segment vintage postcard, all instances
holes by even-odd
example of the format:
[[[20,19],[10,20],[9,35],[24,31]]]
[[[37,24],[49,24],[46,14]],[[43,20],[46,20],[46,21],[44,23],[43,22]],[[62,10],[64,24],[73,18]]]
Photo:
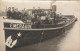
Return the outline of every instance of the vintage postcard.
[[[79,19],[80,15],[80,1],[74,0],[76,1],[72,1],[66,0],[67,1],[62,0],[61,2],[61,0],[57,1],[53,0],[0,0],[0,51],[80,51],[80,34],[79,29],[80,31],[80,22],[79,24],[80,17]]]

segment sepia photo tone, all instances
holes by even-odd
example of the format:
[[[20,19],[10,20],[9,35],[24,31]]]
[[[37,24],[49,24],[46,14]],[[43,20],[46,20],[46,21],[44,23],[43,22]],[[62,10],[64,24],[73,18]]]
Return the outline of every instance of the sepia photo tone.
[[[80,15],[80,1],[74,1],[70,0],[72,1],[67,0],[65,1],[61,0],[57,1],[53,0],[45,0],[47,1],[43,0],[0,0],[0,51],[80,51],[80,36],[79,32],[80,28],[80,22],[79,24],[80,17],[79,19]]]

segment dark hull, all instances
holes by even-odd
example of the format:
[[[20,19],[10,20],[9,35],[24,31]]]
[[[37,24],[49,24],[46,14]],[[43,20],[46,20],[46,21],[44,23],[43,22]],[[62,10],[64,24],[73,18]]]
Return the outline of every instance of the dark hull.
[[[39,30],[33,30],[35,29],[31,30],[16,30],[16,31],[13,29],[5,29],[5,34],[6,32],[5,37],[7,40],[7,37],[13,34],[14,34],[14,40],[16,35],[19,31],[20,32],[22,33],[22,36],[19,38],[17,43],[13,48],[24,46],[33,44],[41,42],[49,39],[53,38],[62,34],[66,31],[72,28],[74,23],[75,23],[75,19],[70,22],[69,23],[69,24],[60,28],[54,29],[55,28],[51,29],[49,29],[45,30],[47,29]],[[7,49],[9,49],[8,47]],[[9,34],[9,32],[10,32],[10,33]]]

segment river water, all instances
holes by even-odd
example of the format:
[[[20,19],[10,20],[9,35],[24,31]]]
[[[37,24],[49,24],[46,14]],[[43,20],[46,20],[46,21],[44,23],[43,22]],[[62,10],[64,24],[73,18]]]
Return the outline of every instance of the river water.
[[[80,38],[79,35],[79,28],[78,30],[79,26],[79,22],[77,22],[79,21],[75,22],[74,26],[72,27],[73,28],[67,31],[63,34],[59,36],[49,40],[36,44],[35,44],[28,46],[18,48],[10,50],[11,51],[80,51],[80,48],[79,43],[80,45],[79,38]]]

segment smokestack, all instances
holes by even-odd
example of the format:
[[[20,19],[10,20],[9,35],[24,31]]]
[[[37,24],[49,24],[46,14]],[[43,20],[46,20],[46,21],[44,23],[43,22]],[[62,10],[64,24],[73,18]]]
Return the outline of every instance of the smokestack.
[[[52,5],[52,11],[55,12],[56,12],[56,5]]]

